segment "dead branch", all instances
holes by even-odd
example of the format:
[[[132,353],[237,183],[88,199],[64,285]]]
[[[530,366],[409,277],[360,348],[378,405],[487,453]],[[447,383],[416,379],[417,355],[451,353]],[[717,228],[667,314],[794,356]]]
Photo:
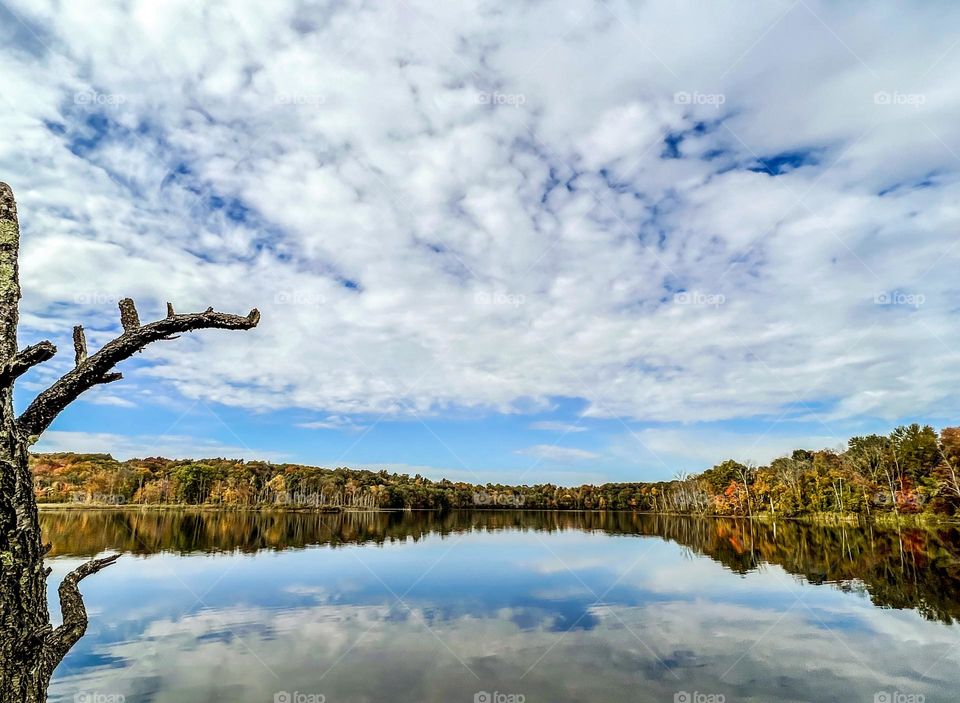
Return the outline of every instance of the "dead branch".
[[[50,341],[43,341],[37,344],[29,346],[17,353],[14,358],[0,369],[0,386],[7,386],[32,367],[53,357],[56,353],[56,348]]]
[[[87,613],[78,585],[83,579],[113,564],[121,556],[118,554],[87,562],[71,572],[64,578],[59,587],[60,603],[63,623],[48,636],[47,645],[54,656],[62,657],[85,633],[88,623]]]
[[[119,305],[121,321],[121,325],[125,331],[131,331],[135,330],[141,326],[138,314],[133,299],[129,298],[125,298],[119,301]]]
[[[87,349],[84,328],[79,325],[73,328],[73,339],[75,354],[75,365],[78,366],[87,358]]]
[[[128,298],[120,302],[121,319],[124,330],[122,334],[108,343],[96,353],[84,359],[46,390],[40,393],[17,420],[18,429],[28,437],[38,437],[52,422],[59,413],[85,391],[96,385],[119,380],[122,375],[111,372],[114,366],[154,342],[167,339],[179,333],[202,329],[248,330],[256,326],[260,318],[259,310],[253,309],[246,317],[208,310],[201,313],[176,314],[141,326],[132,300]]]

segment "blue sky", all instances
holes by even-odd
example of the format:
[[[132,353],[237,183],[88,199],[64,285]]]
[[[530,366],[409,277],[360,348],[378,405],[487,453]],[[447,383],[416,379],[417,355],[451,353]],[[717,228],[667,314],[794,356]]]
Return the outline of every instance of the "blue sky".
[[[63,352],[17,387],[20,406],[69,368],[70,329],[82,322],[94,347],[118,333],[117,299],[133,296],[144,320],[162,315],[167,299],[179,309],[262,310],[262,325],[250,333],[203,333],[151,348],[124,368],[125,381],[98,389],[63,414],[37,447],[42,450],[108,451],[118,456],[238,456],[331,465],[383,467],[474,481],[569,482],[664,478],[733,457],[762,463],[795,447],[840,447],[851,433],[882,431],[904,420],[954,425],[959,410],[958,166],[960,162],[960,41],[946,30],[960,20],[960,9],[945,3],[881,3],[867,16],[848,5],[809,1],[770,3],[591,2],[335,4],[71,3],[1,2],[0,175],[17,193],[23,234],[21,345],[49,337]]]

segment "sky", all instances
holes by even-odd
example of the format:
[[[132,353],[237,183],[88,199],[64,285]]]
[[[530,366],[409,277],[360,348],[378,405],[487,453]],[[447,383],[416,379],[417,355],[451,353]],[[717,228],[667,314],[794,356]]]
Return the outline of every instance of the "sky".
[[[144,320],[161,317],[169,300],[180,310],[262,311],[262,323],[252,332],[207,331],[155,345],[123,365],[124,381],[97,388],[64,412],[36,447],[40,451],[104,451],[118,456],[235,457],[394,470],[471,481],[575,483],[666,478],[732,458],[762,463],[796,448],[841,448],[852,434],[887,431],[900,422],[957,425],[960,373],[960,245],[960,6],[950,2],[877,2],[869,6],[811,0],[756,2],[598,1],[484,2],[109,2],[0,0],[0,175],[18,197],[22,234],[21,345],[50,338],[62,353],[20,381],[15,400],[20,407],[72,366],[71,327],[83,323],[92,347],[119,334],[118,299],[133,296]]]

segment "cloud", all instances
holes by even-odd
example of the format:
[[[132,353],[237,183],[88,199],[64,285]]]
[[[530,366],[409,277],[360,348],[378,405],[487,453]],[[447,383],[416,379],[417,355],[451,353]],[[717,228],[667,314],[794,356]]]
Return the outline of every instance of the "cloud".
[[[505,4],[493,13],[471,2],[457,11],[435,4],[315,7],[280,1],[269,7],[115,4],[91,13],[69,4],[14,0],[0,56],[5,85],[0,170],[18,194],[23,225],[23,339],[52,338],[66,350],[72,325],[83,321],[93,346],[117,331],[115,299],[135,295],[144,319],[161,315],[168,298],[181,310],[262,308],[261,327],[245,334],[208,332],[145,351],[141,373],[163,390],[257,411],[294,407],[339,417],[368,413],[393,417],[444,413],[456,407],[511,412],[547,407],[554,398],[584,398],[587,416],[690,423],[791,413],[834,419],[960,413],[957,308],[958,159],[949,146],[960,142],[960,55],[942,29],[960,19],[960,9],[911,4],[866,19],[850,5],[814,1],[783,9],[722,2],[711,8],[667,2]],[[921,305],[901,303],[899,293],[925,298]]]
[[[520,454],[530,455],[541,459],[558,461],[562,462],[567,461],[577,461],[597,458],[601,455],[586,450],[545,444],[539,444],[516,451]]]
[[[724,460],[731,459],[744,463],[765,464],[778,457],[789,455],[794,449],[803,448],[818,450],[823,448],[843,450],[847,439],[833,435],[780,430],[766,433],[743,432],[701,427],[683,427],[679,428],[645,428],[619,436],[606,450],[625,462],[640,463],[647,466],[669,468],[668,475],[677,472],[696,473],[711,467]]]
[[[101,405],[127,408],[136,407],[136,403],[128,399],[116,395],[101,393],[96,393],[84,398],[84,402],[92,403],[97,405]]]
[[[580,425],[570,423],[551,421],[540,421],[529,424],[530,429],[544,431],[567,433],[574,433],[587,431],[587,428]]]
[[[232,446],[209,439],[184,435],[124,435],[108,433],[94,433],[50,430],[46,432],[35,446],[35,452],[109,453],[119,460],[160,456],[173,459],[225,457],[279,462],[286,458],[281,452],[257,450],[244,446]]]
[[[350,432],[361,432],[368,427],[357,423],[349,417],[335,415],[331,415],[322,420],[298,423],[295,426],[306,429],[323,429],[338,430]]]

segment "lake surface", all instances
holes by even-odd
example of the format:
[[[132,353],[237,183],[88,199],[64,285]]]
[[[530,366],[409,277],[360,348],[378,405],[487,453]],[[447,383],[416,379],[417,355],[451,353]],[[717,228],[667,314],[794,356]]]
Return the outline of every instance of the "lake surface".
[[[960,695],[960,534],[954,529],[831,528],[627,514],[502,512],[349,514],[67,511],[42,513],[42,523],[52,547],[51,599],[61,575],[91,556],[108,550],[127,553],[116,565],[83,583],[91,621],[88,633],[56,672],[50,700],[82,703],[231,701],[257,703],[383,702],[504,703],[823,701],[876,703],[957,701]]]

